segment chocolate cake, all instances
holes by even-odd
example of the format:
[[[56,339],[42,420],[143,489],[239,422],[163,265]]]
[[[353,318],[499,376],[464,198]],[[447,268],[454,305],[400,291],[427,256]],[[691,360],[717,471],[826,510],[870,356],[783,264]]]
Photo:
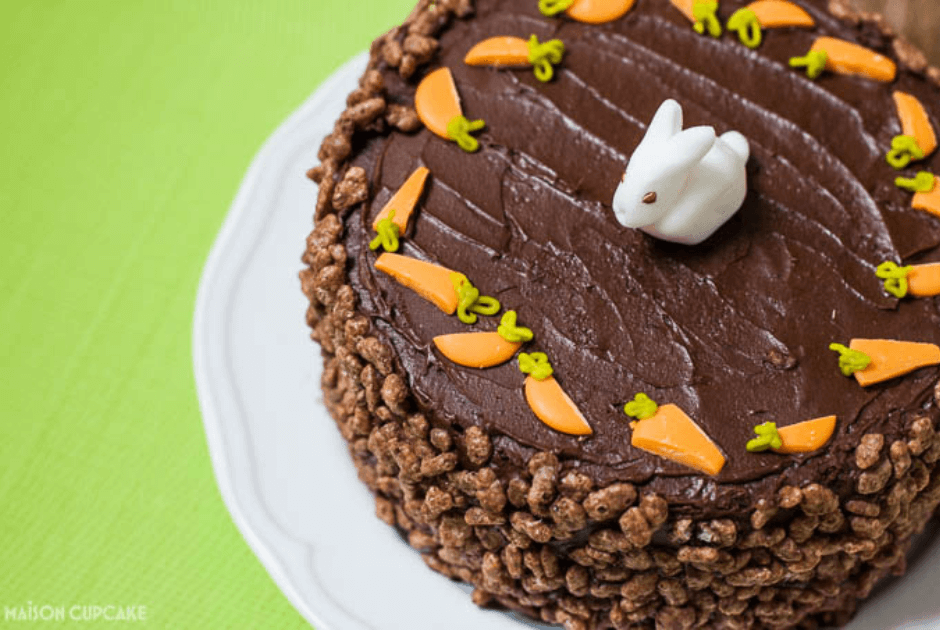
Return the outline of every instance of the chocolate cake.
[[[511,608],[569,630],[822,627],[844,624],[881,579],[903,573],[912,535],[923,529],[940,502],[940,372],[933,354],[940,341],[940,305],[928,279],[940,257],[940,223],[934,178],[940,163],[925,139],[940,120],[940,73],[874,15],[859,15],[841,1],[799,0],[789,3],[627,1],[422,0],[406,22],[372,44],[370,65],[308,175],[318,184],[314,231],[308,238],[301,277],[313,339],[323,347],[325,402],[348,444],[361,480],[375,493],[377,516],[401,531],[435,571],[473,585],[476,604]],[[620,224],[611,203],[655,112],[670,98],[680,103],[688,125],[740,132],[747,140],[746,199],[730,219],[700,245],[668,242]],[[453,282],[453,296],[421,274],[402,271],[395,256],[434,264],[428,269]],[[528,60],[517,43],[499,40],[471,65],[467,53],[493,37],[535,37]],[[452,336],[468,332],[488,333],[489,354]],[[420,85],[454,84],[460,102],[443,102],[438,85],[415,97]],[[457,105],[460,113],[435,130],[435,114]],[[579,3],[599,11],[604,21],[577,14]],[[790,21],[763,12],[790,9]]]

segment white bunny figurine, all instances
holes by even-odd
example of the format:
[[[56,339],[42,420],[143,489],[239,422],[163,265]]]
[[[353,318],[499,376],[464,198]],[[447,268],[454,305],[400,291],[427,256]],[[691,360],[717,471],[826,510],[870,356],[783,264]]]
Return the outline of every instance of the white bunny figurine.
[[[737,211],[743,203],[747,192],[746,171],[745,166],[750,154],[747,138],[734,130],[717,138],[713,127],[697,127],[682,131],[683,112],[680,103],[670,99],[662,104],[651,123],[644,138],[633,154],[613,200],[613,210],[619,222],[627,227],[640,229],[657,238],[692,245],[700,243],[709,237]]]

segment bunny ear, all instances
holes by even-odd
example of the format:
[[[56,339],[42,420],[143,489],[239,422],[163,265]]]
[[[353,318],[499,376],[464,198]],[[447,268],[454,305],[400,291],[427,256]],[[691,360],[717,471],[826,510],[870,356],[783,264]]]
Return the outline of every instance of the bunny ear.
[[[679,133],[682,129],[683,119],[683,111],[681,105],[676,101],[672,99],[668,99],[662,103],[650,124],[647,131],[646,138],[658,141],[665,141]]]
[[[668,141],[666,153],[675,157],[676,161],[684,166],[691,166],[700,162],[714,145],[717,139],[715,129],[707,126],[701,126],[688,129],[677,134]]]

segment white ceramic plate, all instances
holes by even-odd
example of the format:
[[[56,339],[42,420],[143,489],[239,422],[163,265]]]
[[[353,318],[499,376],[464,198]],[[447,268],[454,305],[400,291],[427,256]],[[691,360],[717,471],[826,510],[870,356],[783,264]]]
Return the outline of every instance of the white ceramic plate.
[[[315,162],[318,146],[344,108],[345,95],[354,89],[368,59],[363,53],[341,68],[269,138],[249,169],[205,266],[196,306],[193,343],[196,382],[212,461],[222,497],[244,538],[293,605],[318,630],[514,630],[524,627],[545,628],[504,613],[480,610],[469,601],[468,590],[432,572],[398,535],[374,516],[374,500],[357,478],[345,445],[320,400],[319,382],[321,363],[318,347],[310,340],[304,317],[306,303],[297,278],[305,238],[310,230],[316,190],[303,174]],[[851,626],[855,630],[940,628],[940,542],[935,535],[913,562],[908,577],[882,590]]]

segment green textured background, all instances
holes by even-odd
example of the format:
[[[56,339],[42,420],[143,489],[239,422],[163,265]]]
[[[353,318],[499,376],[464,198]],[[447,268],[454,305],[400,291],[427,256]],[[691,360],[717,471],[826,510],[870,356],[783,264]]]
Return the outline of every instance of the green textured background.
[[[180,628],[300,628],[306,626],[266,574],[233,525],[217,491],[208,456],[192,378],[191,323],[198,280],[205,257],[249,162],[268,134],[338,66],[409,12],[414,0],[269,0],[247,3],[214,0],[1,1],[0,9],[0,358],[0,627],[63,625],[3,622],[4,606],[97,604],[146,605],[150,626]]]

